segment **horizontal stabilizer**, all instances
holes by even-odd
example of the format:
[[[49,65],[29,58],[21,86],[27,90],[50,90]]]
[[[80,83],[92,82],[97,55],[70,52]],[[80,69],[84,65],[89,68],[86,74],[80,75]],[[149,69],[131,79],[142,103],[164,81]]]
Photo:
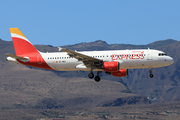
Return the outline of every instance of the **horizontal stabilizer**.
[[[4,54],[7,56],[20,60],[24,60],[25,61],[30,59],[27,58],[18,56],[10,54]]]

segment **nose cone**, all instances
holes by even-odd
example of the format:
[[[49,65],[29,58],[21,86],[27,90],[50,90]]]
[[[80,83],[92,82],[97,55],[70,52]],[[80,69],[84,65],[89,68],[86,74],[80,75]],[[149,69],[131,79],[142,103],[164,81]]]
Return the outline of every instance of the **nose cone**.
[[[174,63],[174,61],[172,57],[168,57],[167,61],[169,64],[169,65]]]

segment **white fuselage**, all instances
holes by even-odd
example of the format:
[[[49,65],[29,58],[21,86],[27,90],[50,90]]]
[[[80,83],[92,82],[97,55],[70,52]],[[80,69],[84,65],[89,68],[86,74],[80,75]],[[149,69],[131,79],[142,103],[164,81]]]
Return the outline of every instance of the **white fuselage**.
[[[158,50],[148,49],[139,49],[135,50],[121,50],[101,51],[89,51],[79,52],[79,53],[95,58],[100,59],[107,62],[110,61],[118,61],[120,64],[120,69],[125,69],[144,68],[151,68],[162,67],[167,66],[173,63],[173,59],[165,54],[164,52]],[[60,71],[72,71],[77,70],[90,71],[91,69],[91,67],[87,68],[83,63],[84,62],[79,61],[76,59],[72,57],[69,57],[66,52],[56,52],[52,53],[40,53],[45,61],[52,69]],[[103,71],[103,69],[92,69],[95,71]],[[39,61],[39,64],[41,64],[41,60],[37,60]]]

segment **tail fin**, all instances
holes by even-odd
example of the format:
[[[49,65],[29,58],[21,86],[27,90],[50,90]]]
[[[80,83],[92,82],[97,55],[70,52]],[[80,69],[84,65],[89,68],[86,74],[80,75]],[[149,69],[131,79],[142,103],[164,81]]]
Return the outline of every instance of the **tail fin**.
[[[29,54],[27,53],[32,53],[36,52],[37,53],[38,51],[30,42],[21,31],[17,28],[10,28],[10,31],[14,46],[15,51],[17,56],[20,55]]]

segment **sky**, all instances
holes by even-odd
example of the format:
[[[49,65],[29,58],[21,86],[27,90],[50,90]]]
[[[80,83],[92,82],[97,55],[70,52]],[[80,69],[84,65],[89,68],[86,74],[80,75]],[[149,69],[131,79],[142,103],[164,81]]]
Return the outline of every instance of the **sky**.
[[[105,41],[109,44],[128,44],[143,45],[151,43],[160,40],[171,39],[180,40],[180,0],[22,0],[2,0],[0,3],[0,38],[7,41],[12,41],[10,34],[9,29],[10,28],[18,27],[26,37],[30,40],[32,44],[51,45],[55,46],[70,45],[85,42],[92,42],[97,40],[101,40]]]

